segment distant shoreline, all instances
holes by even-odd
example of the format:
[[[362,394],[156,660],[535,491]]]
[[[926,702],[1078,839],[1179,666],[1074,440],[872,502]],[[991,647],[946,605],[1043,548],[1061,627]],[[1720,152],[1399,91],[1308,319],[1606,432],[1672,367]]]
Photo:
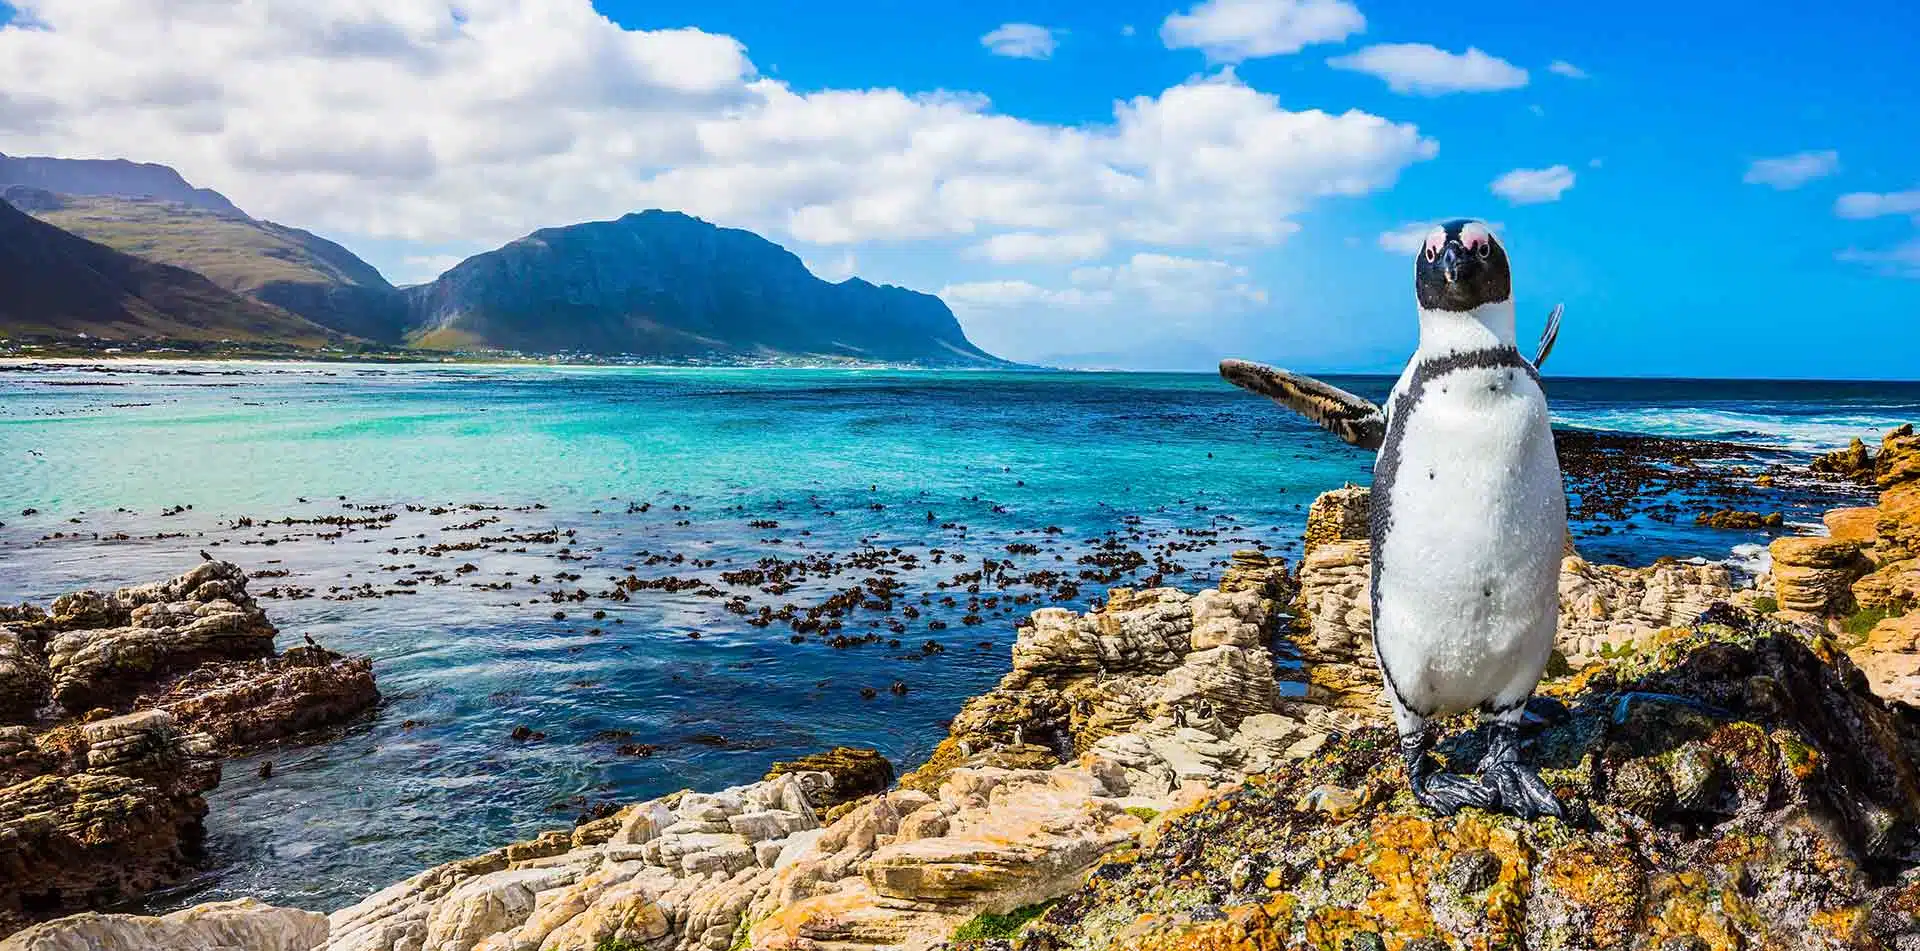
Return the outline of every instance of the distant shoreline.
[[[1014,372],[1019,373],[1213,375],[1214,369],[1150,369],[1067,367],[1011,363],[993,366],[927,366],[910,364],[817,362],[659,363],[626,362],[604,357],[514,356],[503,355],[461,356],[437,352],[419,354],[389,353],[357,355],[304,352],[281,355],[257,353],[216,354],[196,353],[58,353],[45,356],[0,352],[0,369],[34,364],[75,366],[99,363],[139,364],[208,363],[268,366],[294,364],[352,365],[544,367],[664,370],[878,370],[925,372]],[[1549,382],[1636,382],[1650,384],[1858,385],[1920,388],[1920,380],[1908,379],[1616,376],[1548,375]],[[1315,376],[1346,379],[1396,379],[1400,370],[1343,370],[1309,369],[1300,371]]]

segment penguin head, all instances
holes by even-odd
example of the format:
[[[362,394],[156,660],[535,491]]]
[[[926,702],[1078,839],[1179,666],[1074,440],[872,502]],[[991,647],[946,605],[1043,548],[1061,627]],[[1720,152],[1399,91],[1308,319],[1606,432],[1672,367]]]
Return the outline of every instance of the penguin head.
[[[1431,311],[1468,312],[1488,303],[1508,301],[1511,296],[1511,280],[1507,256],[1502,245],[1484,222],[1470,219],[1456,219],[1437,225],[1429,233],[1416,257],[1416,294],[1420,308]]]

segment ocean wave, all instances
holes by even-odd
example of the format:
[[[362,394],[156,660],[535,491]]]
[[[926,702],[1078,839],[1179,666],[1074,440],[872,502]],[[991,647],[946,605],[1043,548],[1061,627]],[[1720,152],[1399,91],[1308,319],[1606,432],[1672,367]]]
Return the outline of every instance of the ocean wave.
[[[1908,420],[1899,414],[1870,412],[1791,416],[1764,412],[1660,406],[1630,408],[1562,409],[1553,414],[1556,422],[1574,426],[1660,436],[1713,439],[1758,444],[1803,451],[1824,451],[1844,446],[1855,437],[1875,444],[1886,431]]]
[[[1755,543],[1748,543],[1735,546],[1727,557],[1721,561],[1741,580],[1749,581],[1771,570],[1770,548],[1766,545]]]

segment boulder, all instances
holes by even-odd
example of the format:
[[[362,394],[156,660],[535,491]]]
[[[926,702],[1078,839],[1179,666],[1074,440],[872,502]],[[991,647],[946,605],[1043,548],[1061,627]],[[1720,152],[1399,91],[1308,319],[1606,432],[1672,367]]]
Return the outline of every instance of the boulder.
[[[276,630],[246,591],[246,574],[233,563],[208,561],[169,581],[118,589],[110,595],[88,590],[63,596],[54,602],[46,627],[55,632],[45,647],[54,698],[71,713],[122,703],[166,677],[208,661],[250,659],[272,655]]]
[[[1808,467],[1815,473],[1855,481],[1873,483],[1876,472],[1875,461],[1871,452],[1861,439],[1853,438],[1847,447],[1817,456]]]
[[[1859,541],[1820,536],[1795,536],[1775,539],[1769,546],[1776,596],[1780,609],[1815,616],[1836,616],[1848,613],[1854,608],[1851,585],[1874,569],[1862,553],[1863,545]]]

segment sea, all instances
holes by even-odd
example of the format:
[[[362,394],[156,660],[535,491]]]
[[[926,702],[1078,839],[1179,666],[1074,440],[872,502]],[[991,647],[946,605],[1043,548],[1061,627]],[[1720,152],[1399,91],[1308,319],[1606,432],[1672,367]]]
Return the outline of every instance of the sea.
[[[372,656],[383,702],[350,726],[229,760],[208,805],[205,874],[142,903],[147,910],[239,896],[329,912],[428,867],[561,827],[621,802],[758,780],[772,762],[842,745],[877,747],[904,770],[928,754],[961,704],[1006,673],[1017,621],[1039,607],[1088,608],[1115,585],[1207,586],[1237,548],[1295,557],[1308,506],[1320,491],[1369,480],[1371,459],[1276,406],[1205,374],[109,361],[0,364],[0,602],[47,602],[63,592],[159,580],[193,567],[203,552],[241,564],[288,648],[310,637],[331,650]],[[1697,441],[1647,443],[1660,466],[1720,476],[1640,480],[1633,505],[1575,519],[1575,537],[1589,559],[1639,565],[1667,556],[1754,568],[1771,533],[1695,527],[1691,515],[1727,504],[1785,515],[1785,531],[1815,530],[1824,508],[1865,498],[1865,490],[1806,478],[1810,455],[1920,418],[1920,384],[1547,379],[1558,428]],[[1390,378],[1334,378],[1333,383],[1380,400]]]

